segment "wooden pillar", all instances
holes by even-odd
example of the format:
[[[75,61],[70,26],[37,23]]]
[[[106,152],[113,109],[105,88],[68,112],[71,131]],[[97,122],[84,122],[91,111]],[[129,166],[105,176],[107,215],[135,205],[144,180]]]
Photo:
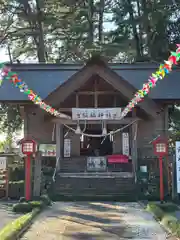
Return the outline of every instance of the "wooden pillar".
[[[60,170],[60,162],[63,156],[62,153],[64,143],[63,128],[62,124],[56,123],[56,156],[57,170]]]
[[[132,135],[131,133],[132,137],[132,144],[131,151],[132,161],[134,172],[135,178],[135,182],[137,182],[137,169],[138,171],[137,166],[138,159],[137,148],[137,135],[138,127],[138,123],[137,121],[133,123],[131,129]],[[133,110],[132,115],[134,117],[136,116],[136,112],[134,108]]]
[[[37,197],[40,196],[41,192],[41,173],[42,163],[41,152],[37,152],[34,162],[34,181],[33,192],[33,196]]]
[[[167,104],[164,108],[164,130],[165,138],[168,139],[168,135],[169,123],[169,107]],[[169,158],[167,155],[166,160],[166,162],[165,162],[167,173],[168,189],[168,193],[170,193],[171,183],[171,177],[169,165]]]

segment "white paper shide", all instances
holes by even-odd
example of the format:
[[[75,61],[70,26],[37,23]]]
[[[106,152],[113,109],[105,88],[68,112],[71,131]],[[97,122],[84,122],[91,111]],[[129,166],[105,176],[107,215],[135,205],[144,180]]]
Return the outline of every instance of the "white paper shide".
[[[180,193],[180,141],[177,141],[176,144],[176,168],[177,182],[177,193]]]

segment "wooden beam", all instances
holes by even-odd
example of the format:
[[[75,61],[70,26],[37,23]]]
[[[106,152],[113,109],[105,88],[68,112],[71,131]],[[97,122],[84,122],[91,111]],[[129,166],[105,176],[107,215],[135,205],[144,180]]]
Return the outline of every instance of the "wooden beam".
[[[94,93],[95,91],[94,98],[94,107],[97,108],[98,108],[98,101],[97,88],[97,79],[95,79],[94,88]]]
[[[67,112],[68,113],[72,113],[72,108],[59,108],[58,111],[63,112],[61,113]],[[122,107],[121,108],[123,112],[123,108],[126,106],[124,106]],[[87,107],[87,109],[88,109],[88,108]]]
[[[118,96],[114,95],[114,102],[113,106],[116,107],[117,103],[117,97]]]
[[[120,124],[118,125],[128,124],[136,120],[138,121],[142,119],[136,117],[134,118],[126,118],[119,120],[106,120],[106,123],[109,124]],[[51,121],[55,123],[59,123],[64,124],[62,123],[69,125],[77,125],[77,121],[74,120],[53,118]],[[97,123],[101,124],[101,122],[97,120],[95,121],[96,120],[92,121],[94,120],[92,120],[86,121],[86,124],[99,124]],[[80,121],[80,124],[84,124],[84,121]]]
[[[80,94],[76,93],[76,108],[79,108],[79,95]]]
[[[122,78],[117,75],[117,74],[110,69],[108,68],[97,68],[97,74],[100,76],[111,85],[121,93],[128,99],[128,98],[131,99],[136,90],[134,87]],[[146,113],[148,115],[154,118],[158,117],[157,116],[157,112],[160,110],[157,104],[151,99],[147,97],[146,99],[138,104]],[[119,77],[121,80],[120,82]]]
[[[96,93],[93,91],[78,91],[76,92],[80,95],[96,95],[94,94],[101,95],[120,95],[121,97],[121,93],[116,91],[96,91]]]

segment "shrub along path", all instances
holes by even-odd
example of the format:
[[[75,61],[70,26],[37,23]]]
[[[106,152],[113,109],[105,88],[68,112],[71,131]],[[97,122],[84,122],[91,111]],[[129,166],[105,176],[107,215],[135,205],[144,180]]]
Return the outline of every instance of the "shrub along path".
[[[7,224],[13,221],[22,215],[23,214],[16,214],[12,212],[12,206],[13,202],[12,205],[10,202],[6,202],[4,201],[5,202],[0,202],[0,229],[1,229]]]
[[[164,231],[160,226],[153,218],[151,214],[147,212],[137,203],[97,202],[71,202],[67,203],[59,202],[55,202],[49,209],[42,212],[38,217],[27,233],[23,236],[21,240],[30,240],[34,239],[39,240],[57,240],[61,239],[66,240],[90,240],[94,239],[99,240],[114,240],[119,239],[123,240],[127,239],[142,240],[162,240],[169,239]]]

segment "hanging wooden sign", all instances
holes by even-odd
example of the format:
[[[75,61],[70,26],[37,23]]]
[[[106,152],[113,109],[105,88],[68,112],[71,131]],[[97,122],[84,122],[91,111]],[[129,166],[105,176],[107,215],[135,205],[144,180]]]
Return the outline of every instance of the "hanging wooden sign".
[[[129,133],[127,132],[123,132],[122,135],[122,154],[125,155],[129,156]]]
[[[71,155],[71,139],[64,139],[64,157],[70,157]]]
[[[121,119],[121,108],[72,108],[72,119],[75,120],[117,120]]]

